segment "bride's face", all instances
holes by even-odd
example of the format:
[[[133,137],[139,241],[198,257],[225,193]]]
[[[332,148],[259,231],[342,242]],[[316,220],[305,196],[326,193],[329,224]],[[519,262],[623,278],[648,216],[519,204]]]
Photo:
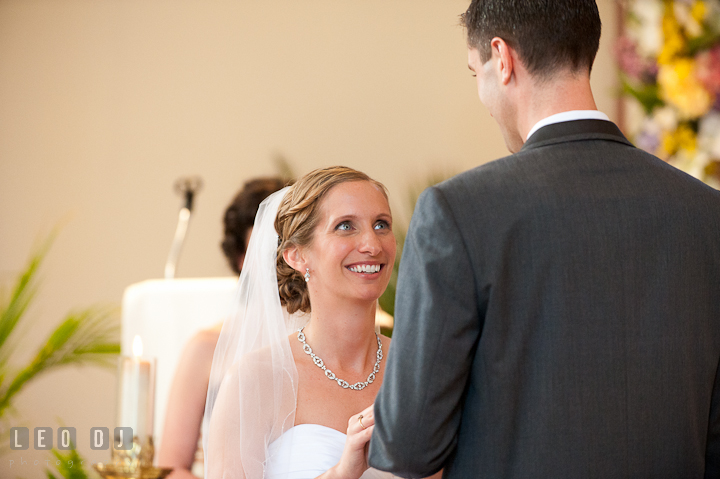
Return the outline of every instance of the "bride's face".
[[[390,278],[396,254],[396,243],[392,228],[392,217],[387,199],[377,187],[368,181],[344,182],[334,187],[325,195],[320,206],[321,218],[314,232],[312,243],[307,247],[305,254],[311,277],[309,284],[312,301],[328,297],[342,297],[347,299],[374,301],[385,291]]]

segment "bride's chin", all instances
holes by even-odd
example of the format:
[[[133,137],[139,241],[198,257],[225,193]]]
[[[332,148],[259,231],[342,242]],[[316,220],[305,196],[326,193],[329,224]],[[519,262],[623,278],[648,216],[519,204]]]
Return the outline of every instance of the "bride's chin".
[[[355,294],[351,295],[351,299],[358,302],[358,303],[362,303],[375,304],[382,294],[378,294],[377,291],[364,291],[362,292],[356,291]]]

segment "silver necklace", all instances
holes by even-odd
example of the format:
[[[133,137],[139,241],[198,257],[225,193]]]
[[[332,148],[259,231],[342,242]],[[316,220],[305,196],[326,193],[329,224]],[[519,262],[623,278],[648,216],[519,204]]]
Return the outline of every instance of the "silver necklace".
[[[374,365],[373,370],[368,377],[366,381],[356,383],[351,385],[346,381],[337,377],[331,370],[326,367],[323,360],[315,354],[313,352],[312,348],[307,344],[305,336],[303,332],[304,327],[298,330],[297,338],[303,345],[303,350],[306,354],[310,355],[315,365],[322,369],[328,379],[336,381],[340,387],[359,391],[364,389],[370,384],[374,382],[376,374],[380,371],[380,363],[383,357],[382,347],[382,343],[378,334],[375,333],[378,346],[378,349],[376,353],[376,361]]]

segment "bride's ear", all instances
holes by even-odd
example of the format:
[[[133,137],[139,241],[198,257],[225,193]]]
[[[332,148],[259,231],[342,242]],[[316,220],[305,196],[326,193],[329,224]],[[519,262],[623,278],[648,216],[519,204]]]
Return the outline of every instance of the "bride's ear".
[[[297,271],[303,273],[306,267],[306,263],[303,255],[300,249],[296,246],[291,246],[283,251],[283,257],[287,264]]]

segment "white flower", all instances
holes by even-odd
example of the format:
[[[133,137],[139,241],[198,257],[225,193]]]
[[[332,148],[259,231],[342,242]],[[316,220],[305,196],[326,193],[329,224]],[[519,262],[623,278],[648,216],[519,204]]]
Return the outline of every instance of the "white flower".
[[[687,173],[700,180],[704,180],[705,173],[703,173],[708,162],[708,156],[705,152],[698,150],[694,152],[689,152],[686,150],[680,150],[671,158],[670,163],[677,168]]]
[[[673,131],[677,128],[678,124],[677,111],[673,108],[669,106],[665,106],[661,108],[656,108],[653,113],[653,122],[657,124],[662,130],[667,131]]]
[[[659,53],[663,44],[662,22],[663,14],[663,2],[655,0],[636,0],[631,7],[632,15],[638,19],[637,28],[632,35],[637,42],[640,55],[648,57],[656,57]]]
[[[699,126],[698,139],[698,146],[700,150],[708,153],[711,158],[720,158],[720,113],[713,111],[701,118]]]

